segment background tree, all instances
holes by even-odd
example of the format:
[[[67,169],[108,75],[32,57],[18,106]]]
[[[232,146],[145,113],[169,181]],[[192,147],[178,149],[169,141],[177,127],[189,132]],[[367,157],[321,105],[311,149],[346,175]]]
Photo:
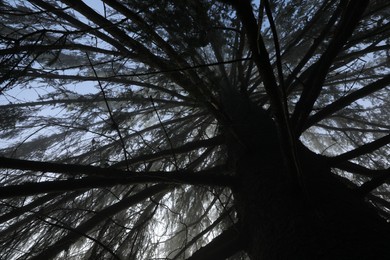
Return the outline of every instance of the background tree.
[[[30,1],[0,1],[1,25],[1,80],[1,174],[0,259],[7,259],[243,259],[386,259],[389,255],[389,160],[389,76],[390,3],[377,0],[263,1],[259,4],[236,0],[160,1],[72,1],[28,0]]]

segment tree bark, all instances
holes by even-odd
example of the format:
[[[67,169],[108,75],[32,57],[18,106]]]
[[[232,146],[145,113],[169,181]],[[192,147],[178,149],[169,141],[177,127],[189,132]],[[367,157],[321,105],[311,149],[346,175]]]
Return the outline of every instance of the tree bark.
[[[302,173],[300,182],[304,185],[297,185],[287,165],[283,160],[283,155],[278,141],[277,130],[273,120],[264,113],[254,106],[240,104],[239,98],[230,103],[230,109],[225,102],[225,110],[231,121],[225,129],[228,141],[229,159],[239,180],[233,191],[235,198],[235,205],[239,220],[237,226],[244,241],[244,249],[252,259],[387,259],[390,255],[390,249],[387,244],[390,239],[389,226],[365,200],[357,190],[352,190],[345,185],[331,171],[330,160],[324,156],[316,155],[300,144],[298,152]]]

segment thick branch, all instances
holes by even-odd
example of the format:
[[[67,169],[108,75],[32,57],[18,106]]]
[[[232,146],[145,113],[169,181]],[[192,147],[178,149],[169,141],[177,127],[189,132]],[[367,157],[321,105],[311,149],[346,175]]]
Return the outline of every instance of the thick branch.
[[[298,186],[301,181],[301,171],[299,161],[297,157],[297,153],[296,138],[292,130],[290,122],[286,96],[283,86],[283,75],[280,75],[280,81],[279,86],[275,77],[273,68],[270,60],[269,55],[256,20],[254,16],[251,1],[225,0],[224,2],[231,4],[236,10],[237,14],[242,22],[245,30],[247,34],[254,61],[263,80],[264,87],[270,100],[271,106],[275,116],[277,124],[277,128],[281,141],[284,159],[291,171],[292,178],[296,181]],[[277,50],[278,42],[276,39],[276,30],[274,27],[275,46]],[[275,54],[280,58],[280,53]],[[270,23],[273,24],[272,19],[270,19]]]
[[[374,92],[384,88],[390,84],[390,75],[388,75],[383,78],[372,83],[348,95],[341,98],[336,101],[325,107],[315,114],[308,119],[305,124],[304,129],[306,129],[325,118],[329,116],[347,106],[353,102],[370,94]]]
[[[277,83],[265,44],[262,37],[259,33],[258,26],[255,18],[253,14],[252,7],[250,1],[244,1],[242,2],[234,0],[225,0],[225,2],[232,5],[236,10],[237,14],[242,22],[248,38],[254,61],[263,80],[264,86],[271,101],[272,108],[278,119],[282,121],[283,117],[283,113],[282,96],[280,92],[280,89],[277,85]]]
[[[374,178],[379,175],[384,174],[385,174],[387,170],[376,170],[370,169],[354,163],[352,162],[347,161],[337,164],[335,167],[342,170],[352,173],[367,177]]]
[[[55,193],[68,191],[90,189],[94,188],[111,187],[117,185],[121,185],[147,183],[160,183],[183,184],[200,185],[223,186],[230,186],[234,184],[234,178],[230,176],[205,173],[187,173],[183,171],[177,172],[163,172],[141,173],[134,173],[127,176],[115,177],[87,177],[79,179],[73,179],[57,181],[49,181],[34,183],[28,183],[4,186],[0,187],[0,198],[5,198],[23,196],[30,196],[45,193]]]
[[[338,163],[346,161],[374,151],[390,143],[390,134],[371,142],[363,145],[355,149],[340,155],[334,157],[329,159],[329,162],[334,165],[337,165]]]
[[[383,170],[385,172],[373,178],[369,181],[366,182],[359,187],[358,192],[363,196],[365,196],[370,192],[382,185],[387,181],[390,179],[390,168]]]
[[[241,240],[236,226],[234,225],[220,234],[219,236],[215,238],[209,243],[194,253],[191,257],[187,258],[187,260],[224,260],[229,257],[232,256],[240,251],[244,248],[241,242]]]
[[[213,169],[197,172],[184,171],[168,172],[161,171],[155,172],[131,172],[108,168],[102,168],[93,166],[39,162],[5,158],[0,156],[0,167],[23,170],[28,170],[68,174],[75,176],[83,174],[89,175],[90,177],[57,181],[50,181],[35,183],[27,183],[16,185],[11,185],[0,187],[0,198],[20,196],[27,196],[36,194],[96,188],[107,187],[118,185],[141,183],[169,183],[198,185],[229,186],[234,184],[234,177],[225,175],[218,171],[221,169],[217,166],[215,172]]]
[[[351,36],[368,4],[369,0],[357,0],[355,1],[349,1],[335,36],[324,53],[316,64],[314,71],[313,71],[305,84],[304,89],[293,114],[292,121],[295,126],[295,133],[300,134],[307,119],[321,91],[329,69],[338,53],[341,51],[344,45]],[[342,6],[346,1],[341,1]]]

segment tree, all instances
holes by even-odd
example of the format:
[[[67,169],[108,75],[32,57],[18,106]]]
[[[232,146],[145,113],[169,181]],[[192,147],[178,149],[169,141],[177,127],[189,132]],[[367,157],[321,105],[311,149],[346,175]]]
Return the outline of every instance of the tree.
[[[134,1],[104,0],[100,2],[31,0],[1,2],[1,135],[2,141],[0,162],[1,174],[0,259],[368,259],[385,259],[389,257],[389,157],[390,130],[389,109],[390,3],[378,0],[270,1],[262,0],[259,4],[236,0]]]

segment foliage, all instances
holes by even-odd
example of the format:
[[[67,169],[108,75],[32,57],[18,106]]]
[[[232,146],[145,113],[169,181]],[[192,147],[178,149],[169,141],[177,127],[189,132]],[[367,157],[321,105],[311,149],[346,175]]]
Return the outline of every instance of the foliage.
[[[225,93],[238,93],[267,113],[277,124],[279,137],[287,155],[294,157],[294,150],[301,142],[312,151],[330,159],[334,173],[342,177],[352,187],[370,187],[367,197],[385,219],[389,219],[389,191],[387,181],[389,173],[389,104],[390,10],[388,1],[371,1],[350,33],[342,30],[351,20],[353,1],[262,1],[258,4],[237,6],[239,1],[179,1],[107,0],[101,1],[0,1],[0,73],[1,103],[0,107],[1,173],[0,259],[47,259],[53,257],[62,259],[186,259],[238,221],[230,183],[237,174],[229,158],[231,151],[227,148],[226,127],[229,122],[227,114],[243,118],[240,100]],[[253,21],[261,33],[253,44]],[[245,255],[236,254],[234,259],[244,259]],[[261,49],[262,41],[267,52]]]

